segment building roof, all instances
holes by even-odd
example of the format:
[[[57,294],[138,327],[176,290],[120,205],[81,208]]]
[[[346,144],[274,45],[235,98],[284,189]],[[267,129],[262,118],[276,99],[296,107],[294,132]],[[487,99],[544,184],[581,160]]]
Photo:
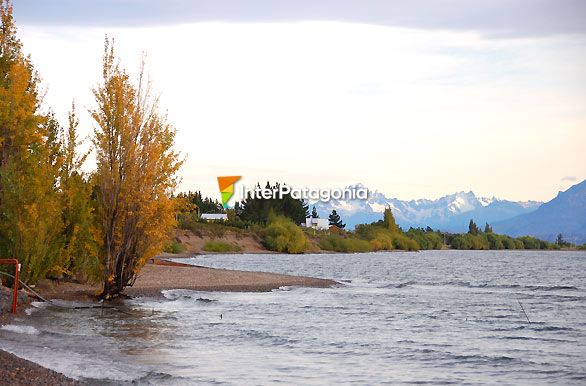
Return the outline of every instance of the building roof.
[[[227,214],[221,214],[202,213],[200,217],[203,219],[216,220],[223,220],[227,219]]]

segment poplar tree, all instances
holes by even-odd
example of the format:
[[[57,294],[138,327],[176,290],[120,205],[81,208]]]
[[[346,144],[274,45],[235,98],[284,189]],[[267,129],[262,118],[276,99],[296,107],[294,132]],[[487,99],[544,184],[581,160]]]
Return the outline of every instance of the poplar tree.
[[[397,225],[391,210],[390,206],[387,206],[384,211],[383,220],[385,227],[390,231],[394,233],[399,232],[399,228]]]
[[[18,259],[21,265],[21,281],[35,283],[46,275],[49,270],[56,265],[62,249],[62,231],[63,227],[59,197],[58,176],[62,161],[57,137],[56,122],[52,116],[44,115],[40,112],[41,101],[39,90],[39,79],[29,58],[23,55],[21,43],[17,37],[10,1],[2,0],[0,4],[1,21],[0,36],[0,256]]]
[[[98,214],[102,240],[101,257],[105,273],[102,298],[111,298],[121,293],[125,287],[133,284],[140,269],[148,259],[161,250],[175,224],[175,208],[171,195],[177,183],[176,173],[181,163],[174,149],[175,130],[158,111],[158,100],[150,93],[150,84],[145,77],[143,61],[137,82],[133,82],[128,74],[120,65],[115,55],[113,42],[105,38],[102,77],[101,83],[93,90],[96,107],[90,111],[95,123],[93,140],[97,161],[96,180],[98,191]]]

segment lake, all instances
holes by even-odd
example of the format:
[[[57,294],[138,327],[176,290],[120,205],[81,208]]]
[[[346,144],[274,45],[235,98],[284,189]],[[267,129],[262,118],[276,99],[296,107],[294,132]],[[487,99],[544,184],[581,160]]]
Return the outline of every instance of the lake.
[[[320,254],[294,255],[208,255],[180,261],[208,267],[274,272],[335,279],[344,285],[329,289],[285,288],[265,293],[229,293],[176,290],[165,291],[165,299],[145,298],[129,300],[119,311],[94,309],[73,310],[37,303],[28,310],[30,317],[0,328],[0,348],[70,376],[97,384],[154,384],[159,385],[204,384],[232,385],[283,384],[492,384],[586,384],[586,253],[549,251],[424,251],[417,253]]]

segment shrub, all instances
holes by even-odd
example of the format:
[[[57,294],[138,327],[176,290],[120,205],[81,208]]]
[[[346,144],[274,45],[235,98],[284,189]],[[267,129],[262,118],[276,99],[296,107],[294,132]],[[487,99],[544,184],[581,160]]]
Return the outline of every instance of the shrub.
[[[517,243],[519,242],[523,244],[523,248],[517,248],[520,249],[540,249],[540,241],[537,239],[533,237],[529,236],[525,236],[515,239],[516,244]]]
[[[421,249],[429,250],[430,249],[441,249],[443,246],[443,242],[442,237],[438,234],[434,232],[427,232],[421,229],[410,228],[406,233],[408,237],[416,241],[420,248]]]
[[[307,238],[299,226],[295,224],[288,218],[284,216],[271,216],[269,223],[265,230],[265,237],[264,239],[265,245],[268,249],[279,252],[294,253],[302,253],[307,250],[309,244]]]
[[[468,233],[454,236],[451,241],[450,245],[453,249],[470,250],[484,250],[489,249],[489,243],[486,235],[475,235]]]
[[[384,222],[380,221],[372,224],[361,224],[356,226],[356,230],[355,232],[358,237],[370,241],[371,249],[376,251],[381,250],[387,250],[398,249],[412,251],[419,250],[420,248],[418,242],[407,237],[398,227],[396,231],[390,231],[388,227],[386,227]]]
[[[318,244],[321,249],[330,251],[355,253],[356,252],[368,252],[372,250],[372,246],[368,241],[355,238],[346,238],[336,234],[332,234],[321,238],[320,239]]]
[[[242,250],[240,246],[235,243],[231,243],[220,240],[210,240],[205,243],[203,250],[207,252],[239,252]]]
[[[494,234],[495,233],[488,233],[487,235],[487,239],[489,243],[489,248],[495,250],[500,250],[505,248],[505,247],[502,240],[502,236]]]
[[[509,249],[512,250],[517,249],[516,246],[514,239],[509,236],[501,236],[501,241],[505,249]]]
[[[169,253],[178,254],[183,252],[185,248],[185,246],[176,240],[172,240],[171,242],[167,244],[164,248],[164,252]]]
[[[407,251],[415,251],[419,250],[419,245],[415,240],[411,239],[406,236],[402,234],[394,233],[392,236],[392,244],[394,248]]]

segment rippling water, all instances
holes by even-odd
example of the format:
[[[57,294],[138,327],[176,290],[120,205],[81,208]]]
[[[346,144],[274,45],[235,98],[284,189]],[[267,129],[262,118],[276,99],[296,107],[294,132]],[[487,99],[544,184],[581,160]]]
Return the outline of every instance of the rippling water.
[[[218,255],[189,259],[191,263],[204,266],[296,274],[336,279],[346,285],[331,289],[285,288],[268,293],[217,293],[174,290],[165,292],[166,299],[138,299],[127,302],[123,313],[110,310],[72,310],[40,306],[26,320],[0,329],[0,347],[76,378],[91,380],[97,384],[132,382],[140,384],[368,384],[428,383],[515,384],[586,384],[586,253],[576,252],[484,251],[431,251],[416,253],[399,253],[292,255]]]

